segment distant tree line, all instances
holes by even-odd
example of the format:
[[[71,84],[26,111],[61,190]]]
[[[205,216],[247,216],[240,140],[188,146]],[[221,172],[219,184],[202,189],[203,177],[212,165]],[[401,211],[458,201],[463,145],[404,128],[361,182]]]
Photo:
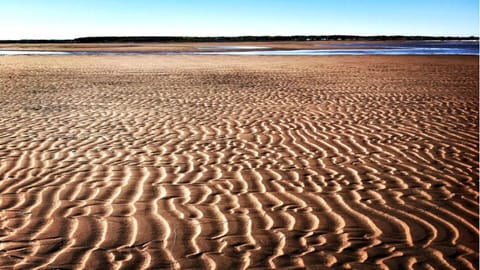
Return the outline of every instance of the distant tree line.
[[[386,41],[391,40],[395,41],[408,40],[475,40],[479,41],[479,37],[472,36],[468,37],[436,36],[404,36],[400,35],[388,36],[384,35],[368,36],[342,35],[325,35],[321,36],[315,35],[296,35],[294,36],[242,36],[228,37],[224,36],[214,37],[201,37],[179,36],[112,36],[90,37],[84,37],[72,39],[34,39],[12,40],[0,40],[0,43],[131,43],[176,42],[243,42],[262,41],[266,42],[271,41],[333,41],[337,40],[354,41]]]

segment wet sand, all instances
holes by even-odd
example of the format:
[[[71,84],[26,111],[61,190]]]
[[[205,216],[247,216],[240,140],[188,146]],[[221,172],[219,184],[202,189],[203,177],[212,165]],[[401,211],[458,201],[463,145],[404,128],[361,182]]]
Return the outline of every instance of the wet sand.
[[[175,52],[203,52],[229,50],[214,47],[242,46],[249,47],[267,47],[273,50],[289,50],[312,49],[336,49],[355,48],[359,49],[364,48],[376,48],[380,44],[391,44],[395,41],[279,41],[277,42],[170,42],[130,43],[36,43],[27,43],[23,44],[19,43],[0,43],[0,50],[27,50],[77,52],[127,52],[150,53]],[[345,43],[354,44],[358,44],[358,46],[352,46],[344,47]],[[258,48],[258,50],[266,50],[262,48]],[[244,49],[248,51],[253,49]],[[235,49],[236,51],[242,49]],[[210,50],[208,47],[212,47]]]
[[[478,91],[478,56],[364,56],[288,57],[268,56],[138,56],[0,56],[0,269],[186,269],[190,268],[245,269],[477,269],[479,232]]]

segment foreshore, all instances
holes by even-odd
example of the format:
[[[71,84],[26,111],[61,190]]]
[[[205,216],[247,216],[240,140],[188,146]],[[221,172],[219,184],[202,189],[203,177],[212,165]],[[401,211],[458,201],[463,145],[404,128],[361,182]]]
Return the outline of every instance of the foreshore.
[[[200,268],[241,269],[251,268],[314,269],[478,269],[479,215],[479,137],[479,65],[478,56],[223,56],[168,55],[59,56],[7,56],[0,59],[0,267],[24,269],[43,268],[91,269],[114,268],[131,269]]]

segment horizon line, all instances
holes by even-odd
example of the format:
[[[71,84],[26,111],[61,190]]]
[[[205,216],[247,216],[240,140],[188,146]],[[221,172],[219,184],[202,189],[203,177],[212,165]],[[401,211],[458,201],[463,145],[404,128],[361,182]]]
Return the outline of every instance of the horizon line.
[[[300,34],[298,35],[239,35],[225,36],[227,35],[211,36],[177,35],[128,35],[124,36],[120,35],[114,35],[84,36],[73,38],[41,38],[5,39],[0,39],[1,43],[13,42],[42,42],[46,41],[67,42],[89,42],[93,41],[106,42],[124,41],[136,42],[151,42],[200,41],[248,41],[329,41],[355,39],[382,39],[386,40],[405,39],[421,39],[425,40],[442,39],[447,39],[451,40],[456,39],[470,39],[479,40],[479,36],[471,35],[460,35],[456,36],[450,35],[384,35],[351,35],[343,34],[321,35],[304,35]],[[310,40],[312,39],[321,39],[319,40]]]

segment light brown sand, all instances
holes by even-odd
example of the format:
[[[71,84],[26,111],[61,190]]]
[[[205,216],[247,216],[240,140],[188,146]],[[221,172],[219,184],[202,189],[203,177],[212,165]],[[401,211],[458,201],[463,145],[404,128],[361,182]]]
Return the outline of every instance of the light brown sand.
[[[187,42],[139,43],[59,43],[43,44],[27,43],[23,44],[13,43],[8,43],[0,44],[0,50],[30,50],[53,51],[60,51],[73,52],[77,51],[98,52],[187,52],[210,51],[221,51],[222,49],[213,48],[199,50],[199,47],[220,46],[251,46],[268,47],[264,50],[274,49],[281,50],[306,49],[321,49],[338,48],[345,49],[345,46],[338,46],[338,44],[351,43],[360,43],[361,45],[348,48],[369,48],[365,44],[371,43],[374,44],[382,43],[382,41],[369,42],[363,41],[310,41],[300,42],[286,41],[284,42]],[[389,41],[384,42],[389,44]],[[317,46],[322,43],[322,46]]]
[[[299,269],[478,269],[478,57],[438,56],[253,57],[213,56],[0,56],[0,269],[82,268],[87,269],[172,269],[176,268],[259,269],[270,268]]]

